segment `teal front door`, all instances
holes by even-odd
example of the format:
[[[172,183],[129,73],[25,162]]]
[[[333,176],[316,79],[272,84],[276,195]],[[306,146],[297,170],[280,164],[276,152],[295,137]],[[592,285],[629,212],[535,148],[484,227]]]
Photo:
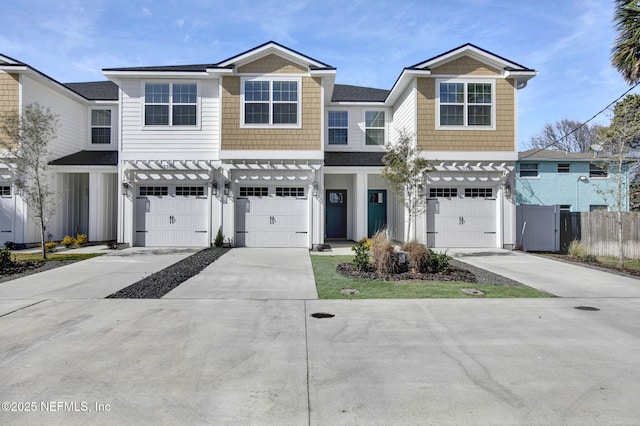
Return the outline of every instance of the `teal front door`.
[[[386,206],[387,190],[368,190],[368,237],[372,237],[379,230],[386,228],[387,222],[387,210]]]
[[[326,190],[326,221],[325,225],[326,233],[326,238],[331,239],[346,239],[347,235],[347,190]]]

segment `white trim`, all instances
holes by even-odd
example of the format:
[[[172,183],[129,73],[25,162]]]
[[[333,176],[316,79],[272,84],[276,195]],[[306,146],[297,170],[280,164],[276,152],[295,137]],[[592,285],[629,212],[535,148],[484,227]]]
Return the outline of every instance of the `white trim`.
[[[511,161],[513,162],[518,161],[518,153],[514,151],[504,152],[506,151],[421,151],[420,156],[433,162],[442,161],[466,161],[470,162],[479,161]]]
[[[274,161],[287,160],[297,160],[301,161],[324,160],[324,152],[321,150],[220,150],[220,160],[244,160],[248,161],[257,160],[270,160]]]
[[[362,122],[363,138],[361,144],[362,148],[371,149],[375,151],[379,149],[384,149],[389,140],[389,122],[390,117],[388,117],[390,111],[386,108],[363,108],[362,113]],[[367,123],[366,116],[367,112],[382,112],[385,114],[384,119],[384,124],[383,128],[384,133],[383,144],[379,145],[375,144],[367,144],[366,135],[367,128],[373,130],[380,129],[380,127],[367,127]]]
[[[202,90],[200,81],[194,80],[182,80],[177,82],[170,78],[168,79],[157,79],[153,80],[147,79],[140,80],[141,88],[141,95],[140,99],[141,105],[141,131],[200,131],[202,127],[201,108]],[[168,84],[169,88],[168,119],[170,124],[164,125],[146,125],[146,84]],[[172,122],[173,110],[173,106],[180,105],[193,105],[191,104],[175,104],[173,101],[173,90],[174,84],[196,84],[196,125],[174,125]],[[166,105],[164,104],[151,104],[154,105]]]
[[[193,71],[188,72],[184,71],[103,71],[103,75],[109,78],[128,77],[151,79],[191,79],[195,77],[202,78],[212,78],[213,76],[207,72]]]
[[[97,165],[51,165],[47,166],[50,167],[52,172],[57,173],[88,173],[93,172],[114,173],[118,173],[118,166],[116,165],[111,166]]]
[[[246,63],[254,62],[255,61],[271,54],[275,54],[285,59],[289,59],[297,63],[306,67],[310,65],[316,66],[320,68],[326,68],[326,64],[311,60],[309,57],[301,55],[270,42],[260,47],[248,51],[241,55],[230,58],[224,62],[218,64],[218,66],[222,67],[234,65],[239,67]]]
[[[87,147],[91,149],[102,150],[101,148],[114,148],[114,134],[117,130],[117,126],[114,125],[115,120],[117,120],[117,113],[115,112],[113,107],[95,105],[89,107],[88,112],[88,128]],[[109,129],[110,128],[110,143],[93,143],[92,136],[92,130],[94,126],[92,122],[92,111],[104,111],[107,110],[111,112]],[[107,126],[102,126],[96,125],[95,128],[104,128]]]
[[[521,68],[521,66],[517,64],[496,56],[488,52],[479,49],[474,46],[469,45],[465,45],[448,53],[426,61],[416,65],[414,68],[435,68],[444,63],[450,62],[463,56],[468,56],[486,64],[501,71],[506,67],[515,68]]]

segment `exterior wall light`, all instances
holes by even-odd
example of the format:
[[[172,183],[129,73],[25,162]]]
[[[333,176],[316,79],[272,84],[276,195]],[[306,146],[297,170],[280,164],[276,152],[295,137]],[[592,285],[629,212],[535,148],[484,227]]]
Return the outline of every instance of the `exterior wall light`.
[[[230,191],[230,181],[229,183],[228,181],[224,183],[224,195],[227,196],[229,195]]]
[[[578,180],[583,182],[587,181],[587,177],[585,176],[580,176],[579,175]]]
[[[129,195],[129,193],[130,183],[127,181],[123,181],[122,183],[123,193],[125,196]]]
[[[314,181],[312,185],[313,191],[313,196],[316,197],[318,196],[319,186],[318,182],[316,181]]]
[[[511,185],[508,183],[506,183],[504,188],[505,190],[505,196],[506,198],[510,198],[511,196]]]
[[[211,183],[212,193],[213,196],[217,196],[218,194],[218,186],[217,181],[213,180]]]

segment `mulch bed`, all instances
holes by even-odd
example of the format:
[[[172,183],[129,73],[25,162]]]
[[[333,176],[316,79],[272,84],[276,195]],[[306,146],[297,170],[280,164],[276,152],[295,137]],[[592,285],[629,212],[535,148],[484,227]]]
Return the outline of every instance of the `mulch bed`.
[[[431,281],[459,281],[473,283],[478,281],[475,274],[467,270],[451,265],[447,267],[446,271],[439,273],[421,273],[403,272],[392,274],[383,274],[376,271],[371,268],[367,270],[359,271],[355,270],[351,263],[341,263],[336,266],[336,271],[341,274],[347,276],[376,280],[391,281],[406,281],[410,280]]]

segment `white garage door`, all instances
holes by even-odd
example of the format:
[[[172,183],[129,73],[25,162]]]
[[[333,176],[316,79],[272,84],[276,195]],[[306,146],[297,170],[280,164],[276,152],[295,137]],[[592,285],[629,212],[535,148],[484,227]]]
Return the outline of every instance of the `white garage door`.
[[[493,188],[430,188],[427,210],[427,247],[467,247],[471,248],[490,247],[496,247],[496,201],[493,197]]]
[[[305,187],[252,187],[244,186],[239,188],[239,196],[236,200],[236,245],[248,247],[308,247],[308,201],[305,195]]]
[[[208,204],[207,189],[205,185],[157,185],[153,186],[139,186],[136,201],[136,233],[135,246],[208,246]]]

